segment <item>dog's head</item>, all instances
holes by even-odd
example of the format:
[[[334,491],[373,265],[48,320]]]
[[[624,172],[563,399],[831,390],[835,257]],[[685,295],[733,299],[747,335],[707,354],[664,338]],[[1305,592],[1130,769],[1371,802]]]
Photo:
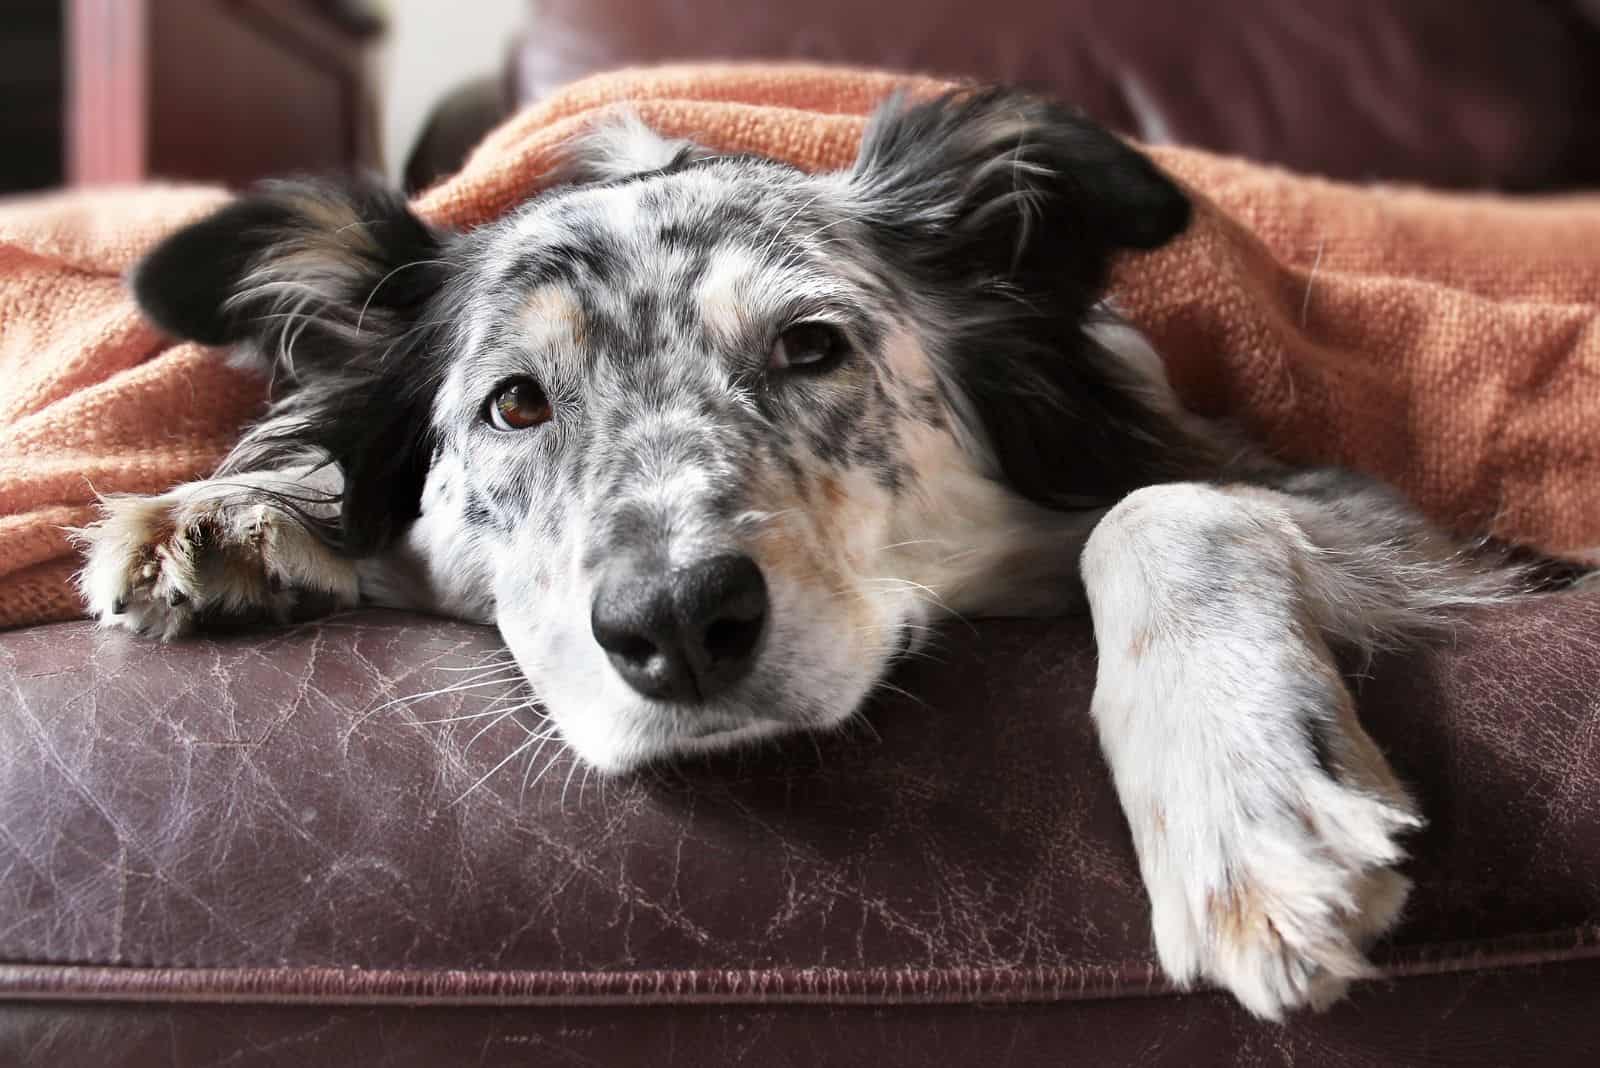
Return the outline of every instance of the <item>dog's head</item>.
[[[1099,128],[1033,97],[988,90],[880,110],[850,170],[814,175],[768,159],[715,154],[625,121],[577,145],[565,181],[499,221],[465,234],[443,234],[416,220],[398,198],[365,187],[273,186],[168,239],[135,273],[135,292],[154,319],[180,335],[263,354],[280,380],[275,409],[247,438],[235,463],[270,466],[276,453],[314,449],[343,467],[346,481],[338,539],[349,553],[376,553],[424,513],[432,573],[477,592],[570,745],[606,769],[791,728],[839,724],[940,611],[1051,612],[1067,599],[1076,550],[1093,515],[1130,489],[1183,471],[1181,437],[1140,391],[1139,372],[1096,342],[1092,325],[1112,254],[1161,245],[1186,225],[1187,201],[1145,158]]]

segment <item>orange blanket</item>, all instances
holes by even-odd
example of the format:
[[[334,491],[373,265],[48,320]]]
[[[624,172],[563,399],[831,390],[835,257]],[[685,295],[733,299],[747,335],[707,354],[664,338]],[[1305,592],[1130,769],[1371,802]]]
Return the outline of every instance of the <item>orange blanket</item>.
[[[1165,250],[1127,259],[1116,272],[1115,296],[1167,357],[1180,392],[1198,410],[1235,417],[1288,458],[1349,465],[1390,479],[1442,522],[1568,555],[1588,554],[1600,538],[1600,199],[1517,200],[1341,186],[1189,150],[1156,148],[1152,155],[1196,193],[1197,213],[1190,232]],[[69,580],[76,562],[61,527],[90,519],[94,492],[152,492],[208,472],[261,399],[261,386],[192,345],[170,345],[141,323],[120,287],[120,274],[158,235],[220,203],[217,191],[164,189],[60,196],[0,209],[0,627],[80,614]],[[464,227],[490,219],[539,187],[565,140],[611,105],[629,101],[653,126],[725,149],[764,152],[812,168],[842,167],[852,159],[865,113],[895,86],[933,93],[940,83],[842,69],[685,67],[619,73],[587,79],[513,119],[486,140],[459,175],[418,199],[418,211],[435,222]]]

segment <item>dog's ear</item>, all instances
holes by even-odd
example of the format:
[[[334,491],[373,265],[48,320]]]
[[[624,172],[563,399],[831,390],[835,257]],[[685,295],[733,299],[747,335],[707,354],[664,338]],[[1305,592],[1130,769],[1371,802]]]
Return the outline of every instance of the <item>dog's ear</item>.
[[[440,235],[414,216],[400,195],[371,182],[278,181],[268,183],[160,242],[134,269],[130,282],[141,308],[155,323],[176,336],[215,345],[276,340],[303,327],[317,333],[360,327],[381,330],[392,320],[400,323],[438,288]],[[300,321],[286,328],[284,311]]]
[[[431,320],[425,311],[451,272],[443,254],[445,237],[414,216],[398,193],[367,183],[271,182],[165,239],[134,268],[130,283],[140,307],[156,324],[178,337],[235,348],[235,352],[263,363],[274,379],[274,405],[268,416],[249,431],[234,459],[246,456],[252,465],[318,454],[340,464],[346,479],[338,537],[351,553],[372,552],[417,513],[429,456],[427,421],[436,379],[429,355]]]
[[[851,178],[870,216],[931,254],[958,260],[974,269],[1008,277],[1033,274],[1068,275],[1074,288],[1097,291],[1104,281],[1109,256],[1122,249],[1154,249],[1173,238],[1187,226],[1190,205],[1181,190],[1143,155],[1094,123],[1041,98],[1009,89],[959,90],[913,106],[896,96],[880,108],[869,123]]]
[[[686,163],[715,155],[714,151],[688,140],[664,136],[649,126],[633,110],[624,108],[608,115],[591,128],[568,141],[552,176],[552,183],[558,185],[616,181],[640,175],[669,171]]]
[[[847,178],[854,209],[887,261],[904,277],[931,356],[955,410],[992,455],[1007,482],[1031,499],[1060,508],[1110,503],[1131,489],[1189,472],[1183,436],[1169,418],[1147,402],[1148,386],[1086,329],[1096,318],[1113,255],[1121,250],[1155,248],[1187,226],[1190,205],[1181,190],[1143,155],[1091,122],[1035,96],[1008,90],[961,90],[918,105],[892,98],[870,121],[857,161]]]

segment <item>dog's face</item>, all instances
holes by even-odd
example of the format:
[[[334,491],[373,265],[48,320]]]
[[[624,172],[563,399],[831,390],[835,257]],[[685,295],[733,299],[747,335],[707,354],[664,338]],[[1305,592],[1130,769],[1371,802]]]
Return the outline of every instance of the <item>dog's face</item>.
[[[860,192],[846,175],[811,176],[765,160],[708,157],[627,129],[616,132],[633,157],[602,148],[609,169],[623,175],[548,195],[468,239],[460,288],[463,357],[451,362],[432,415],[441,454],[437,506],[465,517],[463,534],[489,559],[499,627],[570,743],[594,763],[616,766],[671,749],[701,748],[773,731],[834,724],[857,707],[892,658],[971,575],[987,573],[1039,523],[1012,512],[1034,508],[1002,489],[978,449],[961,442],[914,307],[861,221]],[[961,531],[959,517],[977,514],[990,522]]]
[[[1137,372],[1095,343],[1088,328],[1112,252],[1164,242],[1186,221],[1184,198],[1141,157],[1096,128],[1030,98],[994,92],[887,110],[875,120],[853,169],[815,176],[766,159],[719,156],[624,123],[579,145],[565,183],[469,235],[438,235],[380,196],[283,188],[175,239],[144,267],[135,285],[159,321],[203,340],[252,344],[293,375],[274,413],[243,446],[254,464],[280,449],[318,448],[346,469],[341,538],[354,551],[379,551],[420,509],[434,580],[481,587],[486,607],[567,741],[590,763],[616,770],[659,756],[841,722],[942,611],[1057,611],[1071,595],[1076,551],[1099,508],[1184,463],[1159,413],[1139,398]],[[170,265],[224,235],[233,251],[223,281],[175,296]]]

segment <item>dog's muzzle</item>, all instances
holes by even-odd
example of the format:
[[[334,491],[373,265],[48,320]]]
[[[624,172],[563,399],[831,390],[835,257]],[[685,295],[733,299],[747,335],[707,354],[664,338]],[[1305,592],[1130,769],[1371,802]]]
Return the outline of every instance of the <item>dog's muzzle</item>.
[[[656,700],[690,703],[708,700],[746,675],[756,658],[770,609],[764,576],[754,560],[742,554],[722,554],[666,571],[639,558],[613,562],[598,587],[591,611],[592,634],[619,674],[637,693]]]

